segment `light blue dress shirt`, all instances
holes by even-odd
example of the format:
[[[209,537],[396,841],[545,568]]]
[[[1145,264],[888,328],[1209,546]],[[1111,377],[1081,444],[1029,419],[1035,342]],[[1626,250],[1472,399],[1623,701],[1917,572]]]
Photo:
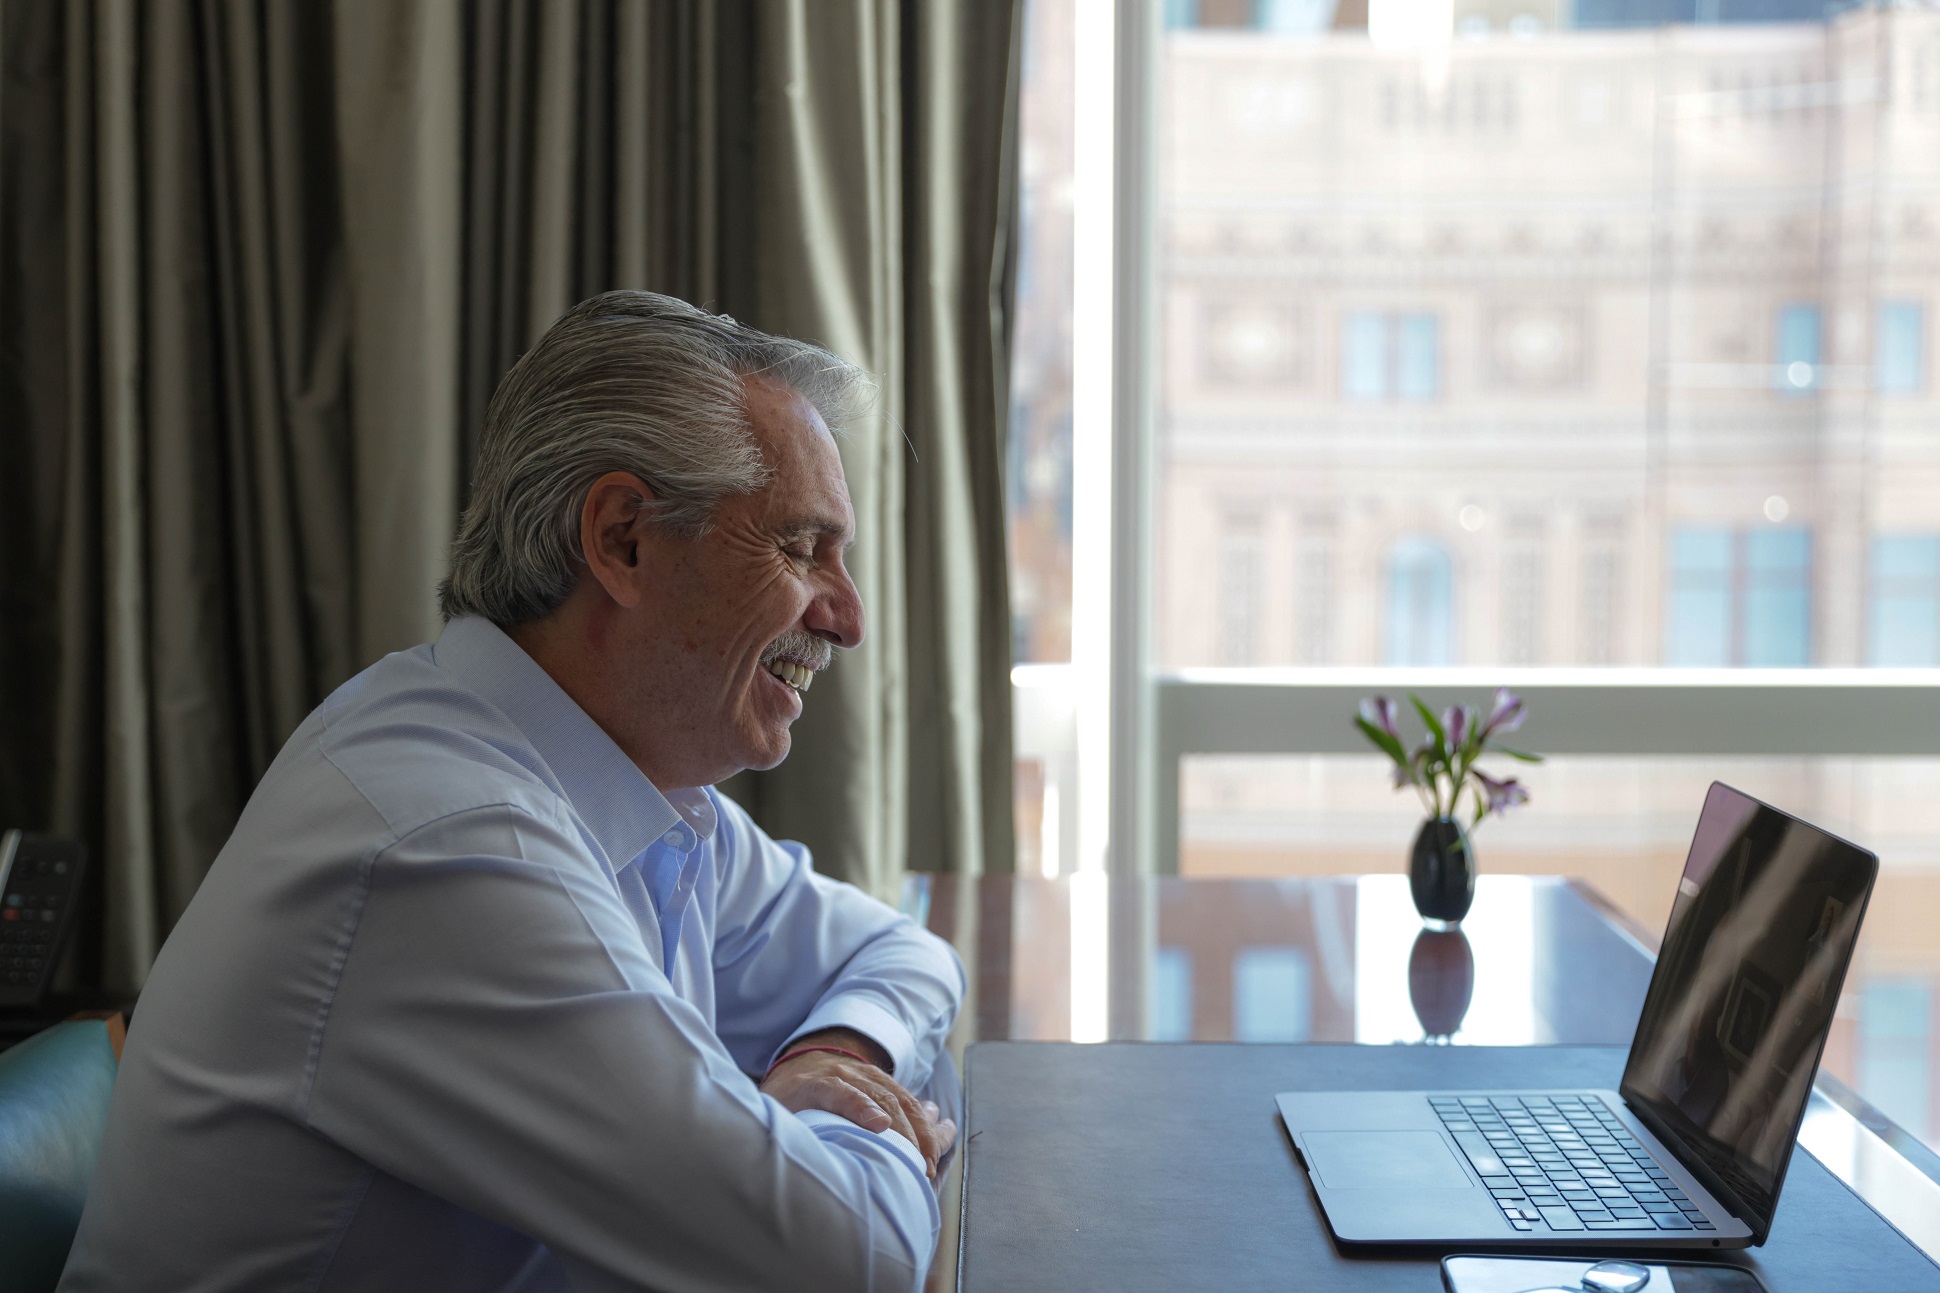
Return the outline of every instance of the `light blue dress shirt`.
[[[770,840],[730,801],[709,790],[662,795],[530,657],[487,621],[460,618],[432,645],[388,657],[339,689],[304,722],[275,760],[152,971],[130,1031],[95,1180],[61,1289],[73,1293],[113,1290],[469,1290],[918,1289],[937,1240],[938,1204],[913,1145],[822,1112],[793,1115],[751,1081],[794,1036],[837,1025],[877,1040],[906,1088],[921,1088],[940,1053],[964,987],[961,965],[945,943],[853,888],[816,875],[802,847]]]

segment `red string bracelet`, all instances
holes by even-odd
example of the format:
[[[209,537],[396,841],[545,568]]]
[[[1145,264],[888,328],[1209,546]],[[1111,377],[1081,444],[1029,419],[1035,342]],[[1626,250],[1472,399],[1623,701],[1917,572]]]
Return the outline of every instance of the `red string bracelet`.
[[[815,1052],[827,1052],[841,1055],[873,1067],[878,1067],[865,1056],[845,1048],[822,1044],[801,1046],[790,1049],[774,1061],[762,1079],[764,1083],[781,1065],[798,1056]]]

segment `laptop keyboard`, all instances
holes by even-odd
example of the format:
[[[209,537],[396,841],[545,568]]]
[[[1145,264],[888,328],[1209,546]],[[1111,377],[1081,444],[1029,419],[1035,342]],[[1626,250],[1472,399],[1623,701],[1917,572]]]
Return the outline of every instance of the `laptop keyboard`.
[[[1429,1097],[1431,1105],[1516,1230],[1531,1231],[1539,1221],[1554,1231],[1713,1231],[1714,1226],[1609,1109],[1596,1099],[1577,1096],[1436,1096]]]

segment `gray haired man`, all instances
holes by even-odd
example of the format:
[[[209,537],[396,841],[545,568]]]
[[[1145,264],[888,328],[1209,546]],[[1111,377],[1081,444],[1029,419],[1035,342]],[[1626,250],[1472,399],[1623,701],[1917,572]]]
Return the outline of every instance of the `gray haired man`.
[[[813,676],[863,636],[863,607],[843,563],[855,525],[833,434],[869,393],[867,376],[828,353],[647,292],[610,292],[560,319],[502,383],[487,414],[477,478],[441,597],[448,624],[438,642],[383,659],[326,699],[284,746],[156,963],[129,1036],[99,1166],[63,1290],[914,1289],[922,1284],[939,1225],[931,1178],[956,1135],[942,1109],[912,1094],[949,1069],[942,1043],[962,997],[962,969],[946,945],[855,889],[816,876],[802,847],[770,840],[712,783],[783,760]]]

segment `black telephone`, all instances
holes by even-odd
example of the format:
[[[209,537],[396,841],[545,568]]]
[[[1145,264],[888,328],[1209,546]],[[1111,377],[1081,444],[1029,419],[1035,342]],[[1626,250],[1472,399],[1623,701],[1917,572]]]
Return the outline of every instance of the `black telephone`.
[[[79,842],[10,829],[0,836],[0,1008],[35,1007],[40,1003],[74,923],[79,890],[86,864],[85,849]]]

